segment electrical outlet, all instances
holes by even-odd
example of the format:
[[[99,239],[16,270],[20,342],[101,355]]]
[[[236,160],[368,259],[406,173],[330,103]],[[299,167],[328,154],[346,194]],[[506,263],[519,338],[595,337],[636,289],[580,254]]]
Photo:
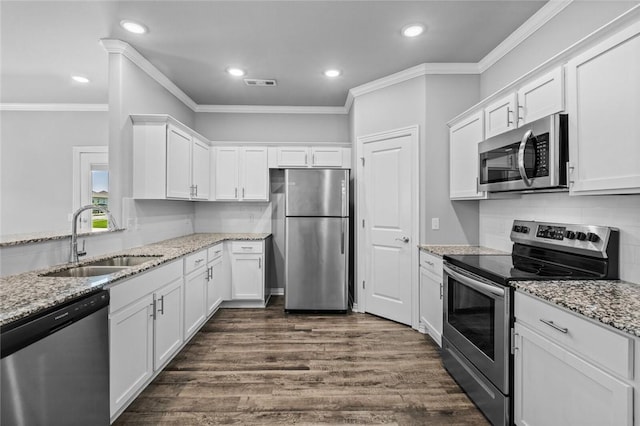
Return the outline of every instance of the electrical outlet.
[[[439,218],[432,218],[432,226],[431,224],[432,230],[438,230],[440,229]]]

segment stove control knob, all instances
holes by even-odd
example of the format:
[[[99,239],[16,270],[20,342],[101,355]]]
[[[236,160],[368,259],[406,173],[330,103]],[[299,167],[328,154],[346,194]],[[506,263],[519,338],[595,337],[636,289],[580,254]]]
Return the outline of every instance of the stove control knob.
[[[585,233],[581,232],[577,232],[576,237],[578,240],[582,241],[586,240],[587,237]]]
[[[565,230],[564,237],[571,240],[572,240],[576,238],[576,233],[573,231],[571,231],[567,230],[566,232]]]
[[[525,233],[529,233],[529,227],[525,226],[522,226],[521,228],[521,232],[527,234]]]
[[[597,234],[593,233],[587,233],[587,237],[588,241],[593,242],[597,242],[601,239],[600,238]]]
[[[516,224],[513,228],[513,232],[520,233],[521,231],[521,226],[517,225]]]

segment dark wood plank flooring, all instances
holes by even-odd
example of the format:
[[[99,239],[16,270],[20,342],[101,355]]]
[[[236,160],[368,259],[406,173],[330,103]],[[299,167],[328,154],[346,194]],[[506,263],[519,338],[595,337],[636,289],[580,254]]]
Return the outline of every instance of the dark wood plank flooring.
[[[329,315],[288,315],[283,312],[283,297],[273,297],[268,309],[221,309],[215,315],[116,421],[115,425],[144,424],[206,425],[215,424],[320,424],[483,425],[488,424],[482,415],[443,368],[436,346],[430,339],[405,326],[367,314]]]

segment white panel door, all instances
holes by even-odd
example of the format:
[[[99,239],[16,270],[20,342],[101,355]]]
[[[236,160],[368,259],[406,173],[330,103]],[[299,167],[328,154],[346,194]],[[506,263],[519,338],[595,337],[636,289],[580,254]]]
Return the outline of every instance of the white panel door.
[[[231,147],[221,147],[216,148],[215,183],[215,200],[237,200],[239,197],[239,169],[239,148]]]
[[[519,126],[526,124],[544,117],[564,110],[564,83],[562,67],[561,66],[527,84],[517,91],[518,106],[518,112],[517,117]]]
[[[631,425],[633,420],[633,387],[617,379],[517,322],[515,328],[516,344],[514,374],[514,411],[515,423],[522,426],[573,425]]]
[[[172,283],[164,287],[156,292],[155,333],[154,362],[154,370],[161,368],[164,364],[170,360],[183,343],[183,298],[182,298],[183,286],[182,277]]]
[[[208,276],[208,269],[200,269],[190,274],[185,277],[184,300],[184,332],[185,340],[190,338],[200,327],[205,322],[206,316],[206,296]]]
[[[473,199],[486,198],[486,193],[478,191],[479,164],[478,153],[478,145],[483,139],[484,128],[483,117],[483,111],[481,110],[476,113],[455,124],[450,130],[450,139],[449,143],[450,155],[450,177],[449,181],[450,199]]]
[[[314,167],[343,167],[343,155],[342,148],[327,148],[315,147],[311,149],[312,153],[311,155],[312,163],[311,165]]]
[[[266,147],[252,147],[248,148],[243,148],[242,165],[241,199],[249,201],[268,201],[269,174],[267,153],[268,151]]]
[[[263,254],[242,254],[238,255],[232,255],[232,300],[259,300],[263,299],[264,289],[264,276],[262,267],[263,261]]]
[[[190,135],[170,125],[167,128],[167,191],[166,196],[170,198],[189,199],[191,195],[191,147],[192,141]]]
[[[516,93],[511,93],[487,106],[484,110],[485,128],[485,137],[489,138],[515,128],[517,127],[516,118]]]
[[[569,126],[570,159],[573,167],[570,190],[572,195],[640,193],[640,23],[636,23],[571,60],[567,65],[567,99]]]
[[[412,234],[412,215],[413,203],[411,189],[411,167],[412,163],[411,150],[412,136],[394,137],[364,144],[364,182],[362,188],[364,195],[366,255],[365,287],[366,311],[405,324],[411,324],[412,316],[412,274],[412,254],[416,243],[410,241]]]
[[[193,187],[192,194],[192,199],[202,200],[206,200],[209,198],[210,188],[210,160],[209,145],[197,139],[194,138],[192,152],[192,183]]]
[[[278,167],[307,167],[308,163],[308,147],[282,147],[277,149],[277,163]]]

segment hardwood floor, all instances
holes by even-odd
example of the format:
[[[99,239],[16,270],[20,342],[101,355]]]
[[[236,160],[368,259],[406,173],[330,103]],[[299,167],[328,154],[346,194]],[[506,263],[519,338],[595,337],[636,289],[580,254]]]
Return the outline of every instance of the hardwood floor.
[[[115,425],[142,424],[210,425],[215,424],[313,424],[486,425],[487,421],[442,367],[437,347],[430,339],[405,326],[367,314],[331,315],[288,315],[283,312],[283,297],[274,297],[267,309],[221,309],[215,315],[116,421]]]

